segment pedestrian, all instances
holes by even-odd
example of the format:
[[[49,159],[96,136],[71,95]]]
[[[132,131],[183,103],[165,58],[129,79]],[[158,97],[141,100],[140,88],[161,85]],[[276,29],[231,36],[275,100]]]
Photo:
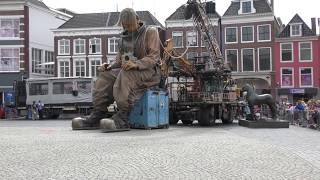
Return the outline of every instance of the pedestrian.
[[[105,132],[109,132],[129,130],[128,116],[135,102],[140,99],[140,98],[148,88],[158,86],[160,82],[160,72],[157,65],[160,59],[160,42],[157,28],[145,25],[140,19],[134,10],[130,8],[127,8],[121,11],[117,25],[122,27],[123,31],[120,36],[119,45],[119,51],[116,57],[116,61],[112,65],[104,64],[99,68],[101,72],[100,72],[96,82],[93,94],[93,110],[88,118],[75,118],[72,122],[72,128],[75,130],[90,129],[96,129],[100,127]],[[109,119],[104,119],[107,112],[107,107],[115,101],[116,101],[119,111]]]
[[[247,103],[246,103],[244,107],[244,109],[246,120],[248,120],[252,121],[253,119],[253,115],[251,113],[250,107],[249,107]]]
[[[32,109],[32,120],[36,120],[39,119],[39,116],[36,102],[34,100],[33,103],[31,107]]]
[[[294,126],[294,112],[295,106],[293,104],[289,103],[287,110],[287,118],[292,126],[293,124]]]
[[[39,119],[43,119],[44,105],[40,100],[39,100],[37,104],[37,108],[39,116]]]
[[[305,107],[306,109],[304,102],[301,100],[300,99],[297,103],[296,108],[295,106],[295,110],[297,114],[297,125],[303,125],[305,118]]]
[[[4,119],[5,117],[5,110],[2,103],[0,105],[0,119]]]

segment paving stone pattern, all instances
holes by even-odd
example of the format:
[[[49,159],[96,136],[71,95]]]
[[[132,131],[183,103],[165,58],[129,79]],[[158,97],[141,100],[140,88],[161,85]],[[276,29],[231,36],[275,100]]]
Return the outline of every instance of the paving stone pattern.
[[[101,133],[97,130],[91,131],[72,131],[70,127],[70,121],[0,121],[0,179],[91,179],[149,179],[190,179],[194,180],[201,179],[221,179],[225,180],[250,179],[256,180],[263,179],[300,179],[313,180],[320,179],[320,132],[318,131],[295,127],[288,129],[248,129],[237,125],[225,126],[219,125],[211,128],[174,126],[166,130],[134,130],[127,132],[108,134]]]

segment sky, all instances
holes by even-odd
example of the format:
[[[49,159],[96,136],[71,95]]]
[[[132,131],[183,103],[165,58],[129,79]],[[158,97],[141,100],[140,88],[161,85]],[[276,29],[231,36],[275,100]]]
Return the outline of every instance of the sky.
[[[148,10],[164,25],[165,19],[169,17],[173,12],[183,4],[187,3],[187,0],[42,0],[46,5],[52,8],[66,8],[71,10],[77,13],[92,13],[105,12],[120,11],[125,8],[129,7],[133,7],[136,11],[141,10]],[[310,27],[312,17],[320,18],[320,0],[274,0],[275,4],[275,15],[281,18],[282,22],[286,24],[290,21],[297,12]],[[231,2],[231,0],[215,0],[217,5],[216,4],[218,13],[222,16],[227,9]]]

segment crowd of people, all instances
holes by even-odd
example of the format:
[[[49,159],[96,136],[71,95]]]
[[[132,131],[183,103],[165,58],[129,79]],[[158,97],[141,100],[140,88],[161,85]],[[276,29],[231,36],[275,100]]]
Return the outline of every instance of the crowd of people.
[[[295,104],[289,103],[284,103],[278,104],[278,111],[281,118],[288,120],[291,124],[291,125],[295,125],[304,127],[308,127],[314,129],[319,129],[320,122],[320,100],[316,100],[312,99],[306,102],[302,100],[297,101]]]

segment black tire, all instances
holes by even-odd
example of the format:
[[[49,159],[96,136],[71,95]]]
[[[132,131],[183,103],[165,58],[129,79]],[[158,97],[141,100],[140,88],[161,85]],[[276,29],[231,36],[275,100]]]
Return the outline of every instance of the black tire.
[[[58,119],[60,115],[61,113],[62,115],[62,110],[58,109],[50,109],[52,110],[48,110],[46,113],[47,118],[50,119]]]
[[[50,118],[51,119],[58,119],[60,115],[58,114],[52,114]]]
[[[193,121],[191,120],[182,120],[182,123],[185,125],[189,125],[193,123]]]
[[[174,125],[176,125],[178,121],[178,117],[177,117],[176,113],[174,113],[171,109],[169,112],[169,124]]]
[[[229,107],[227,111],[222,113],[221,118],[223,124],[232,124],[234,119],[233,116],[232,109],[230,108]]]
[[[198,122],[200,126],[209,126],[214,124],[216,119],[215,110],[214,111],[214,106],[209,106],[207,107],[202,107],[198,113]]]

